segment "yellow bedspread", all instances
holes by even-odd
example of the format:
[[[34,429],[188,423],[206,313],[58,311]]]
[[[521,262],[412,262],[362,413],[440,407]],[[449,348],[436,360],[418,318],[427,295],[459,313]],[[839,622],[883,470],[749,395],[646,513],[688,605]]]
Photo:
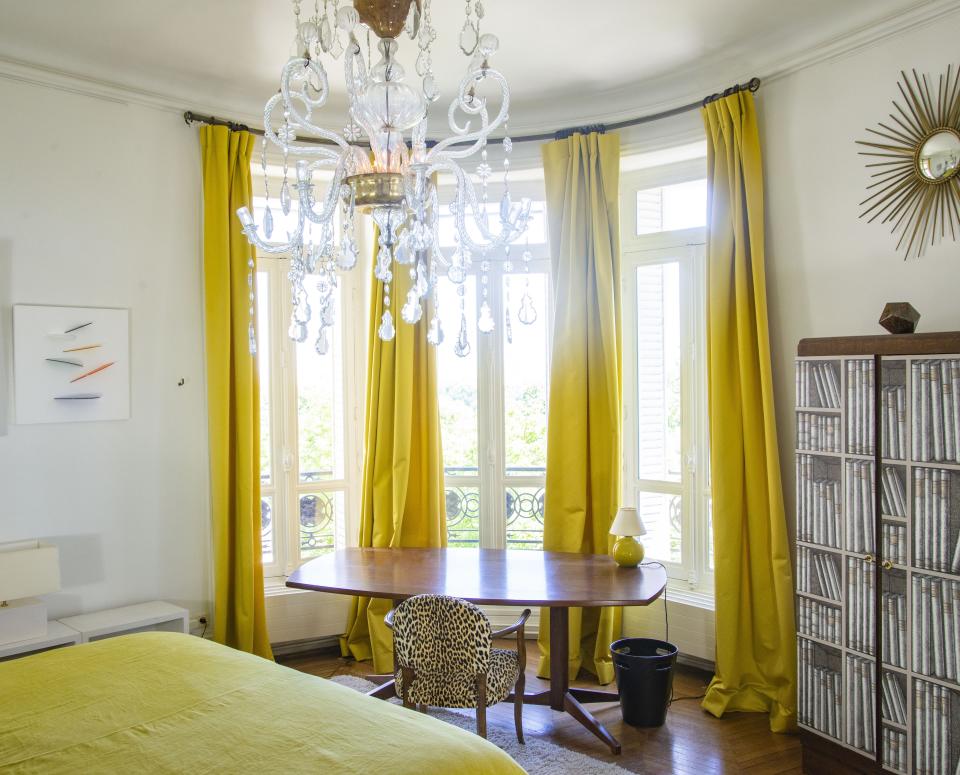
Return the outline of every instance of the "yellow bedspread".
[[[141,633],[58,650],[0,664],[0,772],[5,773],[293,773],[415,773],[514,774],[524,772],[504,752],[477,736],[414,711],[369,698],[352,690],[189,635],[166,633]]]

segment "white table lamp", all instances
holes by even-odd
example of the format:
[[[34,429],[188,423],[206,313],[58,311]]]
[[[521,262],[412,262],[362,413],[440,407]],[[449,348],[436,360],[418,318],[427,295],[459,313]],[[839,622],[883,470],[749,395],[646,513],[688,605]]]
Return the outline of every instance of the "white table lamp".
[[[647,531],[635,507],[622,506],[619,510],[612,524],[609,533],[619,537],[613,548],[613,559],[622,567],[635,568],[642,562],[644,555],[644,546],[634,537],[645,535]]]
[[[37,540],[0,544],[0,644],[45,637],[47,632],[47,607],[37,596],[58,591],[60,586],[59,552],[56,546],[41,543]]]

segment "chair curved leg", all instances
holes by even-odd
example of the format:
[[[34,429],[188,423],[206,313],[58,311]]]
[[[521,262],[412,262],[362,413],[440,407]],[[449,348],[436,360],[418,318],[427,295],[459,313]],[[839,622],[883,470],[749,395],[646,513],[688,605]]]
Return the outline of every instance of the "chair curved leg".
[[[477,732],[480,737],[487,738],[486,712],[487,700],[486,693],[486,674],[477,676],[476,681],[476,689],[477,705],[476,712]]]
[[[525,672],[521,670],[514,689],[514,708],[515,724],[517,739],[520,744],[525,744],[522,721],[523,705],[523,700],[525,688]]]
[[[400,668],[403,681],[403,690],[400,696],[401,696],[402,703],[405,708],[415,708],[415,704],[408,699],[408,694],[413,683],[415,676],[413,669],[404,666]]]

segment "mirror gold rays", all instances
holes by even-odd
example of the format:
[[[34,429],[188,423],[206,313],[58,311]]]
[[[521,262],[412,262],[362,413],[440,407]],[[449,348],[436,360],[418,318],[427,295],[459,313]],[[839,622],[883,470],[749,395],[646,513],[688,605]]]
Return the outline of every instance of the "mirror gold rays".
[[[871,159],[866,165],[873,181],[867,187],[870,194],[861,204],[864,209],[860,217],[891,225],[891,232],[901,234],[896,249],[905,249],[905,257],[921,255],[926,247],[949,237],[955,241],[960,231],[960,138],[960,73],[951,66],[934,83],[925,73],[921,78],[914,69],[910,77],[903,71],[898,86],[904,105],[894,100],[888,123],[880,122],[877,129],[866,129],[874,138],[857,142],[868,149],[859,153]]]

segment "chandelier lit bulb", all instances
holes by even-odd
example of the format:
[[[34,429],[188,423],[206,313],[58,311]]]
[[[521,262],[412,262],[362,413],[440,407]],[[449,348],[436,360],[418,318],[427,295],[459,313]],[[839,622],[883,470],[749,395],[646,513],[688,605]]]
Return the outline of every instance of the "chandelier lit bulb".
[[[378,231],[374,274],[384,287],[384,310],[377,333],[387,342],[396,336],[389,300],[395,272],[404,267],[411,280],[399,314],[407,324],[417,324],[429,308],[428,341],[435,346],[445,339],[439,315],[437,283],[443,273],[457,287],[462,322],[453,350],[462,357],[470,353],[464,302],[464,283],[476,257],[482,277],[478,331],[493,331],[493,318],[485,295],[491,260],[500,260],[509,271],[509,246],[524,234],[530,216],[531,200],[512,201],[508,180],[512,142],[503,137],[504,173],[499,206],[489,204],[488,140],[493,132],[507,129],[509,92],[505,77],[489,65],[500,44],[495,35],[480,32],[483,0],[466,0],[466,19],[457,43],[470,62],[446,113],[450,136],[428,144],[428,106],[441,96],[433,73],[432,48],[436,35],[431,18],[430,0],[357,0],[341,8],[336,0],[315,1],[313,17],[301,21],[300,0],[294,0],[295,53],[282,69],[279,92],[267,101],[264,111],[264,144],[261,155],[267,204],[259,226],[247,208],[237,210],[246,237],[263,254],[289,256],[293,311],[289,335],[300,343],[306,339],[310,320],[320,319],[316,348],[321,355],[328,350],[338,272],[351,270],[358,263],[357,212],[370,213]],[[319,126],[314,116],[325,104],[329,95],[328,76],[322,60],[343,57],[350,121],[341,134]],[[289,215],[297,198],[295,227],[282,242],[273,241],[273,215],[266,169],[266,142],[281,150],[284,174],[278,198],[283,215]],[[447,207],[454,224],[457,248],[447,256],[439,245],[440,208],[437,175],[452,183],[453,196]],[[398,39],[404,32],[417,44],[416,71],[420,86],[412,86],[398,58]],[[365,59],[359,36],[365,30],[378,38],[379,61],[372,65]],[[304,283],[308,275],[316,278],[320,309],[311,309]],[[480,194],[461,164],[476,155]],[[333,172],[328,188],[320,195],[313,175],[320,170]],[[493,115],[483,86],[493,86],[500,104]],[[294,160],[295,186],[287,177]],[[250,324],[251,351],[255,351],[254,330]]]

